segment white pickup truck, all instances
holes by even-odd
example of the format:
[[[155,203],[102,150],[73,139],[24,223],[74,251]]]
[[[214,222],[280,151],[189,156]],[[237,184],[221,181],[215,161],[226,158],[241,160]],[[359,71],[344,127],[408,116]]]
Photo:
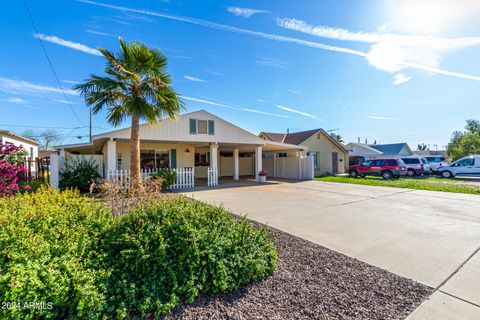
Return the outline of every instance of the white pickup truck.
[[[480,176],[480,155],[473,155],[464,157],[454,162],[449,165],[440,167],[437,169],[437,173],[441,175],[444,178],[450,178],[461,175],[466,176]]]

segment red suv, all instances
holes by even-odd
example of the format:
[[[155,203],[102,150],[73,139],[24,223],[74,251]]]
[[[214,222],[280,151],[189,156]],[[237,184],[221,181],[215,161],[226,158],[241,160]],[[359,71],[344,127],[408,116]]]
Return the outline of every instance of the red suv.
[[[390,158],[392,159],[382,159],[366,160],[363,164],[359,165],[350,166],[349,175],[354,178],[359,177],[364,177],[368,175],[377,176],[381,176],[385,179],[390,179],[397,178],[402,175],[406,175],[406,171],[407,172],[405,163],[400,159]]]

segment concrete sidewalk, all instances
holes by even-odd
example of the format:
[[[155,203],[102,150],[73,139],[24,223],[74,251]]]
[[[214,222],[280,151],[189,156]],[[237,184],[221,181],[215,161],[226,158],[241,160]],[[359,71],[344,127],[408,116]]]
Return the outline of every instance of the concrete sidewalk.
[[[186,194],[196,199],[223,205],[237,214],[247,214],[249,218],[264,223],[400,275],[412,279],[436,289],[435,293],[411,315],[411,319],[480,319],[480,217],[480,197],[475,195],[458,194],[404,189],[308,181],[303,182],[245,186],[239,188],[209,189],[196,191]]]

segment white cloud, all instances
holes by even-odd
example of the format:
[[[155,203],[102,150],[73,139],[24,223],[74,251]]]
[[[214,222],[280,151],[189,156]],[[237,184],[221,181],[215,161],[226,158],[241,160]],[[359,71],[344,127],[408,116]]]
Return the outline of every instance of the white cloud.
[[[407,82],[413,77],[409,76],[406,76],[406,75],[402,73],[397,73],[399,74],[395,74],[394,78],[394,82],[392,82],[396,85],[399,85]]]
[[[103,32],[95,30],[90,29],[86,29],[85,31],[92,34],[105,36],[112,37],[118,37],[117,35],[110,33]]]
[[[154,11],[124,7],[115,5],[101,3],[88,0],[78,0],[76,1],[88,4],[122,11],[140,13],[158,17],[192,24],[214,29],[253,36],[266,39],[283,42],[296,44],[319,49],[356,55],[361,56],[367,56],[363,52],[347,48],[328,45],[321,43],[283,36],[234,27],[205,20],[181,16],[166,14]]]
[[[284,106],[278,105],[277,104],[277,108],[289,112],[294,113],[320,121],[324,121],[324,120],[312,114],[304,112],[299,110]]]
[[[263,57],[256,59],[255,63],[261,66],[266,66],[270,67],[283,68],[283,69],[287,68],[288,64],[288,62],[277,59]]]
[[[103,56],[101,52],[96,49],[92,48],[80,43],[67,40],[54,36],[41,34],[37,34],[39,35],[35,35],[35,37],[45,41],[49,42],[76,50],[93,55],[99,56]]]
[[[214,106],[221,107],[233,110],[247,112],[260,114],[277,117],[285,118],[289,118],[288,116],[280,114],[272,113],[267,112],[255,109],[247,108],[240,108],[225,104],[207,100],[192,97],[182,96],[181,98],[185,100],[196,102],[200,103]]]
[[[414,68],[440,74],[458,77],[473,80],[480,81],[480,77],[470,75],[441,69],[439,67],[442,58],[442,54],[448,51],[479,45],[480,45],[480,37],[447,38],[434,36],[420,35],[410,35],[387,33],[382,31],[370,33],[366,32],[354,32],[340,28],[335,28],[324,26],[312,26],[301,20],[286,18],[282,19],[278,18],[277,23],[280,27],[323,38],[345,41],[361,42],[371,44],[370,49],[365,55],[367,61],[378,69],[392,73],[398,72],[407,68]],[[386,27],[382,27],[378,30],[386,30]]]
[[[203,79],[189,75],[185,75],[184,78],[185,79],[190,81],[197,82],[206,83],[207,81]]]
[[[386,117],[382,116],[368,116],[365,118],[375,120],[399,120],[399,118]]]
[[[257,99],[256,101],[260,103],[267,103],[267,101],[263,99]]]
[[[53,101],[58,103],[65,104],[72,104],[70,105],[76,104],[76,103],[62,99],[53,99]]]
[[[74,84],[78,84],[82,83],[80,81],[68,80],[62,80],[63,83]]]
[[[205,71],[213,75],[218,76],[224,76],[224,74],[219,72],[208,70]]]
[[[17,98],[11,98],[7,99],[8,104],[9,103],[20,104],[25,103],[25,101],[23,99],[19,98],[15,97]]]
[[[1,77],[0,78],[0,89],[7,90],[15,90],[16,92],[31,93],[53,93],[62,94],[62,89],[44,85],[30,83],[22,80],[17,80]],[[64,89],[65,94],[72,95],[79,95],[76,91],[69,89]]]
[[[303,46],[324,50],[354,55],[368,58],[370,53],[367,53],[349,48],[329,45],[322,43],[267,33],[234,27],[205,20],[181,16],[166,14],[154,11],[124,7],[115,5],[101,3],[88,0],[78,0],[76,1],[88,4],[122,11],[139,13],[187,23],[214,29],[252,36],[280,42],[291,43]],[[480,81],[480,77],[452,71],[441,69],[437,67],[427,66],[419,63],[407,62],[405,66],[445,75],[472,80]],[[458,38],[456,43],[472,43],[471,38]],[[375,55],[380,58],[383,55]],[[374,62],[376,59],[369,59]],[[382,65],[379,61],[377,64]]]
[[[237,16],[241,16],[247,18],[248,18],[254,15],[254,14],[263,13],[269,13],[269,11],[263,10],[253,9],[247,8],[233,7],[229,7],[228,6],[227,11]]]

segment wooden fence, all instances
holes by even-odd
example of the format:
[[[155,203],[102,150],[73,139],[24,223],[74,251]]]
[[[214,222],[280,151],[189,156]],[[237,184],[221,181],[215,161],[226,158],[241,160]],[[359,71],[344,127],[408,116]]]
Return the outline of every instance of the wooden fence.
[[[43,180],[47,182],[49,181],[50,173],[50,157],[44,158],[38,158],[32,159],[28,158],[24,160],[25,171],[23,175],[22,179],[28,180],[33,179]]]

